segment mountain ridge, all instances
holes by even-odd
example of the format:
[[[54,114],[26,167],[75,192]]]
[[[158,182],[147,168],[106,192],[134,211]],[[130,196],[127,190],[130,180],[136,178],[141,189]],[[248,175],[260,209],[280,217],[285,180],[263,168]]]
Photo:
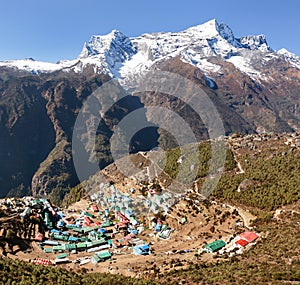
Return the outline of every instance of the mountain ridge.
[[[188,45],[198,45],[202,50],[203,55],[216,54],[228,59],[233,56],[240,50],[259,50],[263,52],[270,52],[274,56],[282,56],[292,63],[295,67],[300,68],[300,62],[298,57],[290,52],[274,51],[267,43],[265,35],[260,35],[254,36],[250,35],[239,38],[235,37],[233,32],[227,24],[217,22],[217,20],[213,19],[202,24],[190,27],[182,31],[178,32],[145,33],[137,37],[128,37],[118,30],[114,30],[106,35],[93,35],[89,41],[84,43],[82,50],[78,57],[72,60],[61,60],[57,63],[52,63],[37,61],[30,59],[18,60],[14,61],[0,62],[0,66],[15,68],[33,73],[47,73],[62,70],[80,72],[88,65],[94,65],[97,72],[104,72],[114,77],[125,77],[119,71],[124,63],[131,65],[130,61],[134,55],[147,46],[151,54],[148,58],[143,56],[143,61],[151,59],[155,61],[158,57],[172,56],[172,47],[168,50],[167,45],[179,48],[183,48]],[[161,48],[153,46],[153,40],[160,43]],[[204,44],[201,48],[201,41],[208,41],[208,46]],[[159,40],[163,37],[164,44]],[[176,42],[171,41],[175,36]],[[190,59],[190,63],[194,62]]]

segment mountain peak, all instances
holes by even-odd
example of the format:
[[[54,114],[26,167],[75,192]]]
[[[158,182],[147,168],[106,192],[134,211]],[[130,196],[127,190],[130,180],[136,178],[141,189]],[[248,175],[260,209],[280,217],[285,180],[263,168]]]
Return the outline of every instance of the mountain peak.
[[[251,68],[251,56],[271,57],[270,52],[277,58],[284,58],[298,68],[300,67],[299,58],[285,50],[275,52],[267,45],[266,35],[251,35],[239,38],[236,38],[231,28],[224,23],[219,23],[215,18],[202,24],[194,26],[179,32],[164,32],[144,34],[137,37],[129,38],[120,31],[115,29],[105,35],[95,35],[91,37],[89,41],[85,42],[81,52],[77,59],[69,61],[59,61],[58,64],[53,64],[26,60],[6,62],[0,63],[0,67],[5,66],[16,68],[32,72],[50,72],[62,69],[67,70],[71,69],[76,72],[80,72],[88,65],[94,66],[95,72],[105,72],[113,77],[120,78],[133,77],[141,72],[150,68],[158,61],[178,56],[184,61],[205,70],[209,73],[212,70],[216,71],[220,69],[220,66],[209,63],[206,58],[218,56],[220,59],[231,62],[240,69],[251,76],[256,76],[259,72],[255,68]]]
[[[89,41],[84,43],[84,45],[82,51],[79,56],[79,58],[85,58],[91,56],[102,54],[109,51],[112,47],[126,48],[130,48],[131,47],[131,43],[129,38],[121,32],[118,30],[112,30],[109,34],[103,35],[93,35]]]
[[[251,35],[243,37],[239,39],[236,38],[231,28],[227,24],[223,23],[218,23],[217,19],[212,19],[200,25],[188,28],[186,31],[194,34],[196,37],[210,39],[220,36],[230,44],[235,47],[239,48],[242,47],[247,48],[251,50],[259,50],[264,52],[273,50],[267,44],[266,36],[262,34],[260,35]]]
[[[213,19],[211,20],[199,25],[193,26],[185,30],[184,32],[188,32],[194,34],[199,37],[205,37],[207,38],[216,36],[218,33],[218,27],[219,25],[216,19]]]
[[[292,63],[292,65],[298,68],[300,68],[300,61],[299,57],[295,54],[291,52],[284,48],[283,48],[279,50],[278,49],[277,53],[284,57],[286,60]]]
[[[130,39],[125,35],[121,32],[117,30],[111,30],[113,31],[106,35],[96,35],[92,36],[88,42],[85,42],[82,50],[78,58],[83,60],[86,59],[88,63],[95,64],[101,69],[107,70],[110,75],[113,76],[118,77],[118,71],[120,66],[126,61],[130,59],[136,52]]]
[[[288,57],[292,58],[300,60],[299,59],[299,57],[295,54],[291,52],[284,48],[281,49],[276,52],[278,53],[287,57]]]
[[[266,38],[266,36],[262,34],[258,35],[250,35],[240,38],[240,41],[243,46],[250,49],[251,50],[255,50],[257,49],[265,52],[266,51],[272,51],[272,49],[268,46]]]
[[[235,37],[231,28],[227,25],[223,23],[219,23],[215,18],[204,23],[187,29],[186,32],[192,33],[195,37],[200,38],[207,39],[211,39],[215,38],[219,36],[229,43],[235,47],[240,47],[240,45],[238,41]]]

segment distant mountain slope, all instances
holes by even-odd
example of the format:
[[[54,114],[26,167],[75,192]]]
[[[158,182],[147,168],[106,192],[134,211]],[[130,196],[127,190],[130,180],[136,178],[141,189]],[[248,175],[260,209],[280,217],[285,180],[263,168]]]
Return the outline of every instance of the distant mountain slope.
[[[181,32],[145,34],[135,38],[130,38],[116,30],[105,36],[94,36],[84,44],[82,51],[77,59],[50,63],[40,62],[28,59],[5,62],[0,62],[0,156],[3,163],[0,167],[0,187],[2,196],[24,194],[28,189],[35,194],[45,195],[56,189],[58,193],[68,185],[72,186],[79,182],[74,170],[71,152],[71,139],[74,122],[84,100],[97,88],[112,78],[116,78],[123,87],[130,87],[141,74],[157,69],[178,74],[191,80],[208,95],[222,118],[226,134],[237,132],[242,133],[300,131],[300,62],[298,57],[284,49],[276,52],[268,44],[264,35],[236,38],[230,28],[225,24],[219,24],[215,19],[200,25],[189,28]],[[204,124],[190,106],[169,95],[155,90],[130,96],[115,109],[116,114],[110,112],[103,127],[105,131],[98,150],[103,160],[99,161],[100,166],[104,166],[112,161],[109,148],[109,139],[113,133],[114,126],[127,114],[133,110],[151,105],[167,108],[179,114],[191,127],[198,139],[207,139],[208,135]],[[136,136],[133,149],[149,149],[159,143],[164,147],[173,146],[163,129],[158,129],[159,139],[156,130],[149,130]],[[146,120],[151,121],[151,114],[146,112]]]
[[[55,176],[63,176],[62,168],[67,167],[67,172],[72,172],[70,150],[67,150],[70,139],[71,131],[76,115],[76,109],[80,108],[83,98],[104,80],[103,76],[96,76],[74,75],[68,74],[68,78],[63,74],[54,74],[50,76],[27,76],[11,78],[2,82],[0,85],[1,94],[0,101],[0,128],[1,132],[0,149],[1,161],[3,162],[0,167],[0,180],[1,196],[5,196],[9,191],[11,195],[20,195],[26,193],[31,186],[31,181],[34,174],[38,169],[42,161],[48,159],[49,165],[54,163],[48,156],[52,149],[56,149],[57,151],[55,160],[60,160],[60,166],[49,175],[54,179]],[[37,185],[40,187],[48,188],[46,176],[44,175],[38,179]],[[78,181],[72,177],[72,179],[67,179],[72,185]],[[80,90],[77,94],[75,91],[76,87]]]

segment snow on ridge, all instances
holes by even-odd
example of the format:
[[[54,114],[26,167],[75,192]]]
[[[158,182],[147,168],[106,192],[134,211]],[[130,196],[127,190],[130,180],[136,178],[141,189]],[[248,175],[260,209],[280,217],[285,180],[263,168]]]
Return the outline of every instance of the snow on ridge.
[[[139,73],[147,69],[153,64],[160,60],[179,56],[182,60],[200,68],[211,72],[219,70],[221,68],[210,63],[204,58],[211,56],[220,56],[225,57],[231,55],[240,45],[234,37],[230,28],[224,24],[218,24],[216,20],[212,20],[200,25],[192,27],[180,32],[165,32],[150,34],[144,34],[135,38],[131,38],[132,43],[136,48],[137,53],[129,61],[125,61],[120,70],[121,78],[124,78],[135,73],[138,69]]]
[[[191,27],[181,32],[163,32],[151,34],[144,34],[131,40],[137,51],[137,55],[132,58],[133,62],[125,61],[121,68],[120,74],[123,79],[129,74],[133,74],[136,68],[140,71],[147,68],[159,60],[171,57],[178,56],[184,61],[197,67],[208,74],[219,71],[221,67],[215,64],[210,63],[207,59],[212,56],[220,57],[224,60],[228,61],[236,56],[239,57],[230,61],[239,69],[251,76],[258,76],[259,72],[254,69],[249,61],[241,62],[241,54],[257,50],[267,54],[272,51],[267,44],[265,35],[251,36],[245,37],[241,39],[237,39],[228,25],[222,23],[220,24],[214,19],[203,24]]]
[[[0,62],[0,66],[10,67],[11,68],[15,68],[26,71],[36,73],[48,73],[56,71],[62,68],[60,64],[45,62],[40,61],[36,61],[32,59],[22,59],[24,60],[20,60],[8,61]]]
[[[295,54],[291,52],[284,48],[283,48],[279,50],[278,49],[277,54],[278,54],[282,56],[288,61],[295,67],[299,69],[300,69],[300,58]]]
[[[291,57],[293,57],[299,59],[299,57],[295,54],[291,52],[284,48],[281,49],[276,52],[282,55],[285,55]]]
[[[218,28],[218,22],[215,20],[217,19],[213,19],[211,20],[199,25],[193,26],[179,33],[187,33],[195,36],[196,37],[205,39],[214,37],[218,35],[219,33],[217,26]]]
[[[259,50],[263,52],[273,51],[272,50],[268,45],[267,43],[266,36],[262,34],[261,35],[257,35],[255,36],[251,35],[240,38],[240,43],[247,48],[251,50]]]
[[[259,73],[258,71],[251,67],[250,61],[245,58],[246,57],[241,56],[235,56],[228,59],[228,62],[230,62],[235,65],[238,69],[247,74],[256,75],[260,74]]]
[[[214,73],[218,72],[221,68],[221,66],[214,64],[209,62],[206,57],[202,56],[201,55],[196,53],[194,50],[190,49],[181,54],[181,59],[182,61],[188,63],[197,67],[203,71],[209,74],[210,73]]]
[[[86,66],[90,65],[94,66],[95,72],[104,72],[113,77],[123,79],[123,80],[133,78],[138,74],[145,71],[159,61],[178,56],[184,61],[199,68],[209,76],[210,73],[218,72],[222,67],[209,61],[209,57],[216,56],[223,60],[233,63],[238,69],[252,77],[259,77],[259,72],[252,67],[251,60],[252,55],[257,56],[263,60],[272,54],[275,57],[283,56],[294,65],[300,66],[299,58],[289,52],[282,50],[276,53],[268,46],[265,35],[251,36],[243,37],[239,39],[235,37],[233,32],[229,26],[222,23],[220,24],[214,19],[202,24],[188,28],[180,32],[165,32],[146,34],[132,38],[128,37],[118,30],[114,30],[110,33],[106,35],[98,35],[92,36],[90,40],[84,44],[83,48],[77,59],[69,61],[61,61],[57,63],[51,63],[28,60],[22,60],[7,62],[0,62],[0,66],[5,66],[12,67],[36,73],[40,73],[53,72],[58,70],[82,72]]]

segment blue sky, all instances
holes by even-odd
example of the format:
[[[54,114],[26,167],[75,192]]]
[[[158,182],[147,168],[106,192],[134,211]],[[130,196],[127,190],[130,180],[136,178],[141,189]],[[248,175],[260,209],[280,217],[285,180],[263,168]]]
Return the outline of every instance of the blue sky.
[[[211,1],[193,0],[176,1],[160,0],[145,1],[141,0],[126,1],[122,0],[107,1],[95,0],[15,0],[5,1],[1,0],[0,27],[0,60],[6,60],[33,57],[34,59],[55,62],[61,59],[73,59],[80,53],[83,43],[89,39],[91,35],[108,33],[113,29],[118,29],[128,36],[136,36],[146,32],[169,31],[179,31],[191,26],[199,24],[214,18],[229,25],[233,30],[234,34],[238,37],[250,34],[265,34],[270,46],[276,50],[284,47],[300,56],[300,42],[299,35],[300,19],[299,15],[300,7],[300,1],[296,0],[258,0],[245,1],[241,0],[215,0]]]

